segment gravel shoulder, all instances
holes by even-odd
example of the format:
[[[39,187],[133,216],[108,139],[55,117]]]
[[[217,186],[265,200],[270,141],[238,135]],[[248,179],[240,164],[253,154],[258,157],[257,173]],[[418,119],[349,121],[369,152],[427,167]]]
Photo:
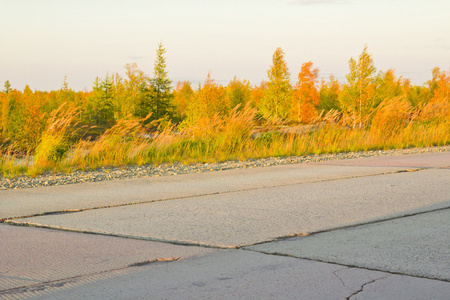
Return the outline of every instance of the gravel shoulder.
[[[146,165],[138,166],[134,165],[119,167],[104,167],[96,170],[88,171],[75,171],[69,174],[63,173],[47,173],[34,177],[22,176],[11,178],[0,176],[0,190],[31,188],[37,187],[63,185],[77,183],[93,182],[133,178],[147,177],[166,176],[197,173],[219,171],[232,169],[245,168],[266,167],[270,166],[327,161],[370,157],[404,155],[421,153],[442,152],[450,151],[450,145],[447,146],[386,150],[314,155],[282,157],[274,157],[255,159],[250,159],[242,161],[230,161],[215,163],[210,163],[186,165],[179,163],[155,165]]]

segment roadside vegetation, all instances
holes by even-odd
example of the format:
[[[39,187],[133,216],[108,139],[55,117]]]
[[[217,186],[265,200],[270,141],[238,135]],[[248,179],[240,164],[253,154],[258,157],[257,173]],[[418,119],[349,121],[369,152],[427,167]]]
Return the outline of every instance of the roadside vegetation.
[[[33,91],[27,86],[21,91],[11,88],[10,81],[6,82],[0,96],[0,174],[7,177],[22,175],[35,176],[47,171],[68,172],[79,169],[86,170],[107,166],[154,164],[177,161],[182,163],[211,162],[235,159],[345,152],[366,150],[450,145],[450,74],[436,67],[432,72],[432,78],[422,86],[413,86],[408,79],[396,76],[393,70],[377,72],[371,56],[366,46],[358,58],[350,58],[346,83],[340,83],[331,75],[328,81],[319,80],[319,70],[310,62],[303,63],[295,85],[291,85],[291,77],[281,47],[274,52],[272,64],[267,72],[268,81],[252,87],[248,81],[235,78],[226,86],[219,85],[209,73],[203,84],[193,88],[190,82],[177,82],[174,87],[167,74],[164,47],[159,43],[152,77],[147,75],[134,64],[126,64],[126,79],[114,73],[95,80],[91,91],[72,91],[65,79],[60,90],[47,92]]]

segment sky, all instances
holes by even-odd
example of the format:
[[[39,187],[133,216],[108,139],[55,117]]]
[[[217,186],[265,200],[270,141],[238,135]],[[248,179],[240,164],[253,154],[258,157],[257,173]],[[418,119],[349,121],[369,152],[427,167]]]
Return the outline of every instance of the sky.
[[[166,50],[167,69],[172,82],[188,80],[195,85],[205,80],[208,73],[219,83],[225,85],[235,77],[248,80],[253,86],[266,79],[274,51],[280,46],[284,51],[292,82],[296,82],[302,64],[311,60],[320,71],[320,77],[327,79],[331,73],[343,83],[348,72],[348,60],[359,55],[367,44],[378,72],[394,68],[396,75],[411,79],[412,84],[422,85],[431,78],[431,69],[437,66],[446,71],[450,70],[450,41],[449,0],[157,0],[0,0],[0,90],[7,79],[12,87],[21,90],[28,84],[32,90],[60,90],[66,75],[69,87],[76,91],[91,90],[95,78],[116,72],[125,77],[125,64],[134,63],[148,75],[152,76],[158,43],[162,42]]]

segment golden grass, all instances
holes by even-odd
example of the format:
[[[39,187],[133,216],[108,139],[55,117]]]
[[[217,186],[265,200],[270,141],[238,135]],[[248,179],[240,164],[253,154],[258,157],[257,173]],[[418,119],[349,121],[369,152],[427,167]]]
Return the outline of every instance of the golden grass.
[[[2,149],[0,147],[0,174],[6,177],[13,177],[25,174],[27,170],[31,164],[31,158],[28,154],[24,157],[19,157],[15,151],[15,146],[14,144]]]
[[[53,111],[50,115],[43,133],[38,142],[34,155],[34,163],[27,168],[26,174],[33,177],[47,170],[52,169],[56,171],[62,168],[61,164],[70,148],[69,138],[71,133],[67,132],[74,124],[74,120],[78,114],[78,109],[74,107],[65,108],[66,104],[62,104],[59,108]]]
[[[425,147],[450,144],[450,101],[446,98],[436,100],[413,109],[403,97],[385,99],[374,112],[369,126],[365,128],[350,128],[339,123],[339,117],[333,112],[321,118],[312,130],[299,133],[288,133],[275,129],[261,134],[255,138],[250,135],[257,125],[255,121],[256,110],[247,105],[241,110],[235,109],[227,116],[215,116],[201,119],[193,125],[177,128],[169,123],[162,127],[151,137],[147,133],[146,119],[137,119],[121,120],[95,141],[80,140],[70,145],[68,132],[76,114],[76,109],[59,109],[52,114],[36,149],[33,165],[27,158],[23,164],[17,164],[14,155],[0,155],[0,172],[5,176],[16,176],[22,174],[34,176],[47,170],[70,172],[75,169],[87,170],[107,166],[121,166],[131,164],[157,164],[176,161],[184,163],[213,162],[236,159],[330,153],[349,152],[382,149],[396,149],[412,147]],[[10,154],[14,152],[9,148]]]

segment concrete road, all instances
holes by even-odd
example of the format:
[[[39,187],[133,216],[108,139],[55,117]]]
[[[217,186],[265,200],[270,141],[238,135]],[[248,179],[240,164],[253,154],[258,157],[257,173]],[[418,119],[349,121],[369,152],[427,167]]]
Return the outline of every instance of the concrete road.
[[[17,190],[0,190],[0,198],[2,202],[2,208],[0,212],[0,219],[15,217],[37,215],[45,213],[73,210],[79,210],[159,201],[217,194],[296,184],[325,181],[363,176],[400,172],[410,167],[387,167],[382,169],[369,167],[357,168],[353,166],[334,166],[320,167],[306,164],[302,165],[291,165],[263,168],[226,170],[227,171],[185,175],[131,179],[47,187]]]
[[[274,253],[335,263],[350,266],[355,266],[423,277],[440,279],[450,281],[450,234],[445,234],[450,227],[450,209],[428,212],[404,218],[399,218],[387,221],[320,233],[301,237],[297,237],[274,243],[266,243],[245,248],[266,253]]]
[[[448,233],[450,226],[450,152],[345,160],[154,178],[146,178],[31,189],[0,191],[0,294],[1,299],[35,298],[50,299],[140,299],[259,298],[347,299],[447,299],[450,292],[450,240]]]

